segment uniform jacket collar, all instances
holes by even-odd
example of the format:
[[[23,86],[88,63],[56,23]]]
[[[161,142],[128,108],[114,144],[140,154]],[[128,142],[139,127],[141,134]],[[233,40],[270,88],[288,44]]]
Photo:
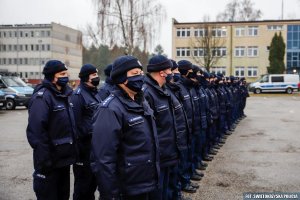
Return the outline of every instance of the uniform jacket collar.
[[[38,87],[36,91],[37,91],[42,88],[44,87],[48,89],[53,92],[56,96],[65,98],[71,95],[73,91],[67,84],[64,88],[63,87],[61,91],[57,90],[56,86],[54,85],[56,84],[54,84],[49,81],[45,79],[46,80],[43,80],[42,84],[36,87]]]
[[[159,85],[156,80],[153,79],[150,74],[147,74],[145,78],[145,83],[146,83],[153,88],[160,94],[164,96],[170,96],[166,90],[165,87],[165,86],[164,84],[161,88]]]

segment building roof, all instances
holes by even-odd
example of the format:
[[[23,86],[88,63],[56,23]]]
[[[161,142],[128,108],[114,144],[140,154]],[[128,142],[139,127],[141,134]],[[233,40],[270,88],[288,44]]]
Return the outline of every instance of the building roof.
[[[293,24],[294,22],[296,23],[300,23],[300,19],[281,20],[266,20],[248,21],[220,21],[202,22],[178,22],[174,17],[173,19],[173,25],[185,25],[204,24],[216,24],[220,25],[221,24],[225,25],[240,24],[271,24],[275,23],[288,24]]]

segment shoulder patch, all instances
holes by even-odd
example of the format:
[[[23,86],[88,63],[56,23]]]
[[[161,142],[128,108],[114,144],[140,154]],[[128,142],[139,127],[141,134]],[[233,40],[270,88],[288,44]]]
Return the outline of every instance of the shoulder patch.
[[[45,89],[46,88],[44,88],[40,89],[37,93],[37,97],[42,97],[44,95]]]
[[[77,96],[78,95],[81,93],[81,88],[78,87],[74,92]]]
[[[109,103],[115,98],[115,95],[114,94],[110,94],[103,102],[102,100],[101,107],[108,107]]]

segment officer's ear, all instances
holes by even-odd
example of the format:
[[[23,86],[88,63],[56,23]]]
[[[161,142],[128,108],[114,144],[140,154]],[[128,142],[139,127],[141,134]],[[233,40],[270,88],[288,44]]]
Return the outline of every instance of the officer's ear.
[[[165,77],[165,75],[164,71],[160,71],[159,73],[161,77]]]

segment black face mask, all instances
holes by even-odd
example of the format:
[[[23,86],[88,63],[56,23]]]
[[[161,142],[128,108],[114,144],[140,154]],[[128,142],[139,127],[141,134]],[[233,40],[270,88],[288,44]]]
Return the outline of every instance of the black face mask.
[[[173,74],[172,73],[170,74],[166,74],[168,75],[164,78],[166,78],[166,82],[168,83],[171,82],[172,78],[173,80]]]
[[[144,82],[144,76],[142,75],[135,75],[137,76],[128,77],[127,79],[128,81],[126,85],[128,88],[135,92],[140,92],[142,89]]]
[[[181,74],[179,73],[174,73],[173,78],[174,82],[176,82],[180,80],[181,76]]]
[[[189,72],[187,76],[187,78],[192,79],[198,78],[197,77],[197,75],[193,72]]]
[[[91,79],[91,84],[96,87],[97,86],[99,85],[100,81],[100,77],[96,77]]]
[[[69,81],[69,77],[68,76],[66,77],[59,77],[56,83],[58,85],[62,87],[65,87]]]

